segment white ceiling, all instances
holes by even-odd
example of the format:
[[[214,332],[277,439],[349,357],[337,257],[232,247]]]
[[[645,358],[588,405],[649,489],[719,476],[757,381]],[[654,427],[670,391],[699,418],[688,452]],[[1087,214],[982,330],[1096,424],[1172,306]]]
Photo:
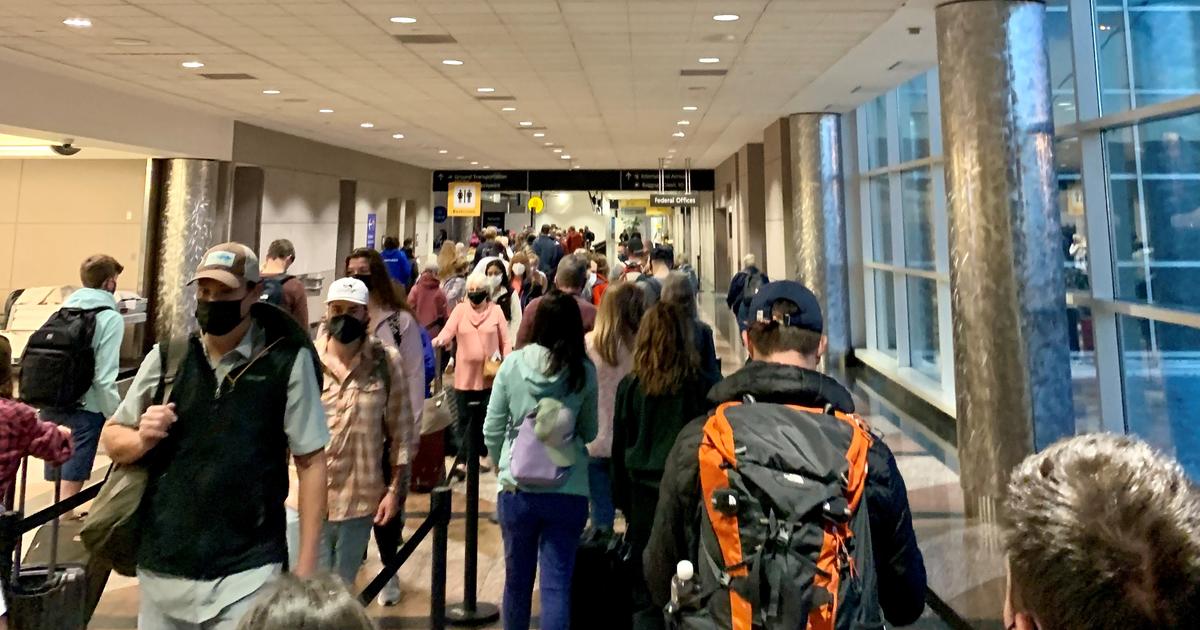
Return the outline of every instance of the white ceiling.
[[[748,141],[761,141],[762,129],[804,96],[806,88],[897,12],[903,0],[185,0],[0,0],[0,46],[83,70],[110,87],[151,89],[192,100],[205,110],[217,109],[239,120],[431,168],[472,168],[471,161],[494,168],[560,168],[572,163],[587,168],[652,167],[675,146],[674,168],[691,156],[696,167],[713,167]],[[391,38],[396,34],[450,34],[458,44],[403,45]],[[248,73],[258,78],[247,81],[210,81],[199,73]],[[726,77],[680,77],[680,69],[728,69]],[[479,87],[495,87],[494,95],[515,97],[512,103],[477,101]],[[68,29],[61,20],[78,15],[92,19],[91,29]],[[524,119],[546,128],[542,139],[517,126]],[[542,144],[549,140],[574,158],[568,163]],[[717,13],[737,13],[741,19],[727,24],[711,20]],[[392,15],[418,18],[412,26],[388,22]],[[201,60],[205,68],[188,71],[180,63]],[[145,45],[118,45],[120,37],[146,41]],[[718,64],[696,63],[707,55],[721,58]],[[442,65],[446,57],[464,61],[460,67]],[[699,112],[683,112],[683,105],[699,106]],[[361,122],[374,122],[374,130],[360,129]],[[265,89],[280,89],[280,95],[263,95]]]

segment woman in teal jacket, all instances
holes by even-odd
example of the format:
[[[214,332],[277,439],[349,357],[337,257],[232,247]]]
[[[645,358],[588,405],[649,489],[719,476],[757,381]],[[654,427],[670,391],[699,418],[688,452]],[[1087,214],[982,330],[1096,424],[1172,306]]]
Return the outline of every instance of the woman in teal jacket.
[[[541,628],[547,630],[567,630],[570,616],[570,586],[576,550],[588,516],[588,458],[585,444],[595,439],[597,432],[597,380],[594,366],[586,356],[582,318],[575,297],[556,291],[541,300],[530,343],[506,357],[494,382],[484,426],[484,437],[489,453],[499,453],[499,519],[505,548],[506,574],[503,602],[504,630],[528,630],[530,622],[532,593],[540,555]],[[552,487],[526,487],[517,482],[512,472],[513,446],[521,424],[530,412],[542,408],[547,400],[554,400],[574,416],[573,435],[559,453],[566,458],[567,470],[562,482]]]

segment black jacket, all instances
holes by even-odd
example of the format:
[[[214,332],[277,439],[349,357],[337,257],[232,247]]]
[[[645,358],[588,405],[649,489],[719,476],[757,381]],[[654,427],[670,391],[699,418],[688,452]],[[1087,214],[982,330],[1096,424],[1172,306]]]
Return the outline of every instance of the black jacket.
[[[868,453],[868,475],[866,495],[878,581],[879,601],[888,621],[895,625],[909,625],[920,616],[925,607],[926,571],[913,529],[906,488],[890,449],[880,440],[876,440]],[[645,576],[655,603],[661,606],[669,602],[669,585],[679,559],[697,561],[700,491],[697,455],[705,418],[699,418],[683,428],[669,456],[662,480],[654,525],[644,556]],[[827,403],[844,412],[852,412],[854,405],[850,393],[833,379],[816,372],[774,363],[752,362],[711,389],[708,398],[714,404],[741,400],[748,393],[760,402],[784,403],[823,408]]]
[[[740,318],[742,315],[741,310],[742,306],[741,302],[746,283],[752,273],[761,273],[763,285],[770,281],[766,274],[761,272],[757,267],[751,266],[735,274],[731,280],[727,295],[726,301],[729,308]]]

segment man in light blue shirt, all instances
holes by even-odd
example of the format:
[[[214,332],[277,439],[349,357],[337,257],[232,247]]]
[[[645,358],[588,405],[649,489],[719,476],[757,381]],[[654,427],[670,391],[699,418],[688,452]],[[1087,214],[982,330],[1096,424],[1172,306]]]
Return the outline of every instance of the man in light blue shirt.
[[[86,310],[104,309],[95,314],[95,326],[91,344],[95,359],[95,369],[91,386],[76,407],[63,409],[41,409],[41,418],[71,429],[74,446],[74,455],[60,468],[46,464],[45,479],[52,482],[61,471],[63,500],[78,493],[89,478],[94,464],[100,433],[106,419],[114,413],[120,401],[117,385],[120,349],[123,341],[124,323],[114,296],[119,275],[123,272],[123,266],[110,255],[93,255],[82,262],[80,273],[83,288],[71,293],[62,308]]]
[[[142,512],[137,562],[140,591],[139,629],[144,630],[233,630],[260,591],[282,571],[287,560],[284,502],[288,493],[287,456],[294,457],[299,478],[300,552],[292,571],[305,577],[315,571],[326,500],[325,448],[329,439],[314,356],[306,333],[285,311],[257,303],[261,291],[258,261],[249,247],[228,242],[206,252],[194,279],[198,300],[196,316],[204,335],[188,339],[187,349],[166,361],[179,367],[170,399],[155,405],[164,365],[158,347],[145,359],[127,396],[101,436],[106,450],[115,462],[144,465],[149,476]]]

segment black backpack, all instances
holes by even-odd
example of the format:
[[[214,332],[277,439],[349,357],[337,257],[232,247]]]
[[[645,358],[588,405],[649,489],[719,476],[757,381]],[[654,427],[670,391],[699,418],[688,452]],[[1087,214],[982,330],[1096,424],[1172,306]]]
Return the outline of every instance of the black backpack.
[[[761,272],[757,270],[749,273],[741,295],[742,304],[748,308],[753,299],[765,283]]]
[[[92,346],[97,314],[111,308],[101,307],[91,309],[61,308],[30,338],[21,361],[20,396],[22,401],[39,408],[68,409],[76,407],[91,386],[95,375],[95,357]]]
[[[284,274],[280,275],[268,277],[263,279],[263,290],[259,301],[266,302],[278,306],[284,306],[284,284],[291,280],[295,276]]]

